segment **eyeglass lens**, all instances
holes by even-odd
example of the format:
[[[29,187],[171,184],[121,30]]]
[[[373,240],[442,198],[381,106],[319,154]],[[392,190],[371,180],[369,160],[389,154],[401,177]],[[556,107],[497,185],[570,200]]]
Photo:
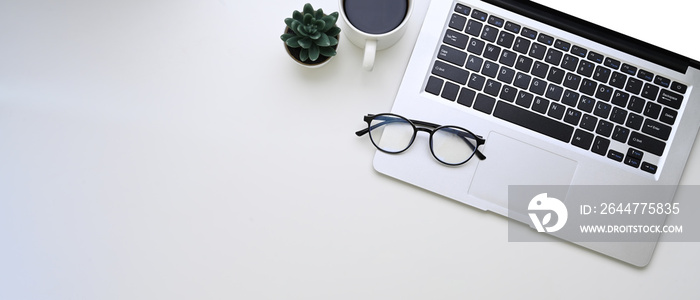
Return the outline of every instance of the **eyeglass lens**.
[[[378,115],[370,122],[369,126],[370,130],[369,134],[372,141],[377,148],[388,153],[398,153],[407,149],[411,144],[415,136],[415,128],[408,120],[398,116],[390,115]]]

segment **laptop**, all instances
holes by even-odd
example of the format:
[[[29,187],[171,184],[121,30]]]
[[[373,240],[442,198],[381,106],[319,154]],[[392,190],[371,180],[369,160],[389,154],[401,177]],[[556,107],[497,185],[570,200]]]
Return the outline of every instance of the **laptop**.
[[[700,82],[700,63],[682,56],[530,1],[496,0],[432,0],[391,112],[410,118],[439,124],[460,126],[484,137],[486,141],[481,150],[488,159],[471,161],[459,167],[447,167],[439,163],[423,147],[413,147],[401,155],[392,155],[377,151],[373,162],[374,168],[379,172],[483,210],[508,216],[508,191],[510,186],[523,185],[570,186],[581,185],[678,185],[700,125],[700,96],[693,92],[695,84]],[[614,242],[594,243],[575,242],[582,246],[637,266],[644,266],[649,263],[656,245],[654,241],[629,243]]]

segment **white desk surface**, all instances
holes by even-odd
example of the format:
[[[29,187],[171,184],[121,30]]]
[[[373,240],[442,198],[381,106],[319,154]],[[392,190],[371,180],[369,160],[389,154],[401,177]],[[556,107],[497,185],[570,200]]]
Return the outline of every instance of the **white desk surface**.
[[[377,299],[588,298],[668,299],[697,298],[700,293],[699,243],[661,243],[649,267],[637,269],[567,243],[508,243],[506,218],[472,208],[375,173],[371,162],[375,150],[366,137],[358,138],[352,132],[363,127],[363,114],[389,111],[429,1],[418,1],[407,35],[394,47],[379,53],[375,70],[367,73],[360,68],[361,52],[342,36],[338,56],[322,69],[310,70],[295,65],[287,56],[279,39],[284,19],[306,2],[293,1],[185,0],[58,1],[24,0],[0,2],[0,299]],[[627,14],[647,16],[633,29],[669,21],[657,16],[659,10],[627,0],[614,5],[628,7]],[[700,185],[700,147],[696,145],[682,182]],[[337,10],[337,0],[320,0],[312,3],[328,12]],[[692,26],[691,12],[667,10],[685,16],[674,21]],[[700,60],[697,40],[683,53]],[[679,38],[693,31],[688,27],[667,33]],[[587,1],[586,6],[598,7],[610,1]],[[611,22],[604,12],[595,13],[598,18]],[[683,7],[685,1],[665,1]]]

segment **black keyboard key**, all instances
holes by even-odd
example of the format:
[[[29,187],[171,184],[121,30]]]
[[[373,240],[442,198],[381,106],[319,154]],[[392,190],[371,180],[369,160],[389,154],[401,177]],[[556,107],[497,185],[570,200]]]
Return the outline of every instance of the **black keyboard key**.
[[[659,119],[660,121],[669,125],[674,125],[678,114],[678,112],[674,110],[670,109],[666,107],[667,108],[663,108],[663,110]]]
[[[499,31],[498,29],[492,26],[486,25],[483,29],[481,36],[481,38],[490,42],[495,42],[498,37]]]
[[[499,65],[496,63],[490,61],[486,61],[483,66],[482,70],[482,74],[489,77],[494,78],[496,77],[498,73]]]
[[[468,34],[469,34],[476,37],[480,36],[483,25],[482,23],[473,20],[469,20],[466,27],[464,31]]]
[[[436,95],[440,95],[444,81],[444,80],[438,78],[433,76],[430,76],[427,83],[425,90],[427,92]]]
[[[547,82],[543,80],[534,77],[531,83],[529,91],[536,94],[540,95],[544,95],[547,86]]]
[[[596,129],[596,133],[599,135],[606,137],[610,137],[612,133],[614,124],[605,120],[601,119],[600,121],[599,119],[598,125]]]
[[[581,60],[577,70],[577,73],[584,76],[589,77],[593,74],[595,66],[593,63],[587,60]]]
[[[535,99],[532,105],[532,110],[540,113],[544,114],[548,111],[550,101],[540,97],[535,97]]]
[[[650,83],[646,83],[642,91],[641,96],[647,99],[654,101],[657,97],[659,93],[660,88],[657,86]]]
[[[581,57],[585,58],[588,51],[586,49],[579,46],[574,45],[571,50],[571,53],[580,57]]]
[[[499,98],[506,101],[511,102],[512,102],[516,99],[518,90],[515,88],[507,85],[503,85]]]
[[[587,95],[592,96],[594,95],[596,91],[597,83],[591,80],[587,79],[583,79],[581,85],[579,89],[579,91]]]
[[[531,41],[528,40],[521,37],[517,37],[515,40],[515,44],[513,46],[513,50],[522,54],[527,54],[529,50],[531,42]]]
[[[593,99],[585,96],[581,96],[577,108],[586,112],[592,112],[595,106],[596,101]]]
[[[571,55],[567,54],[565,54],[563,60],[561,64],[561,67],[569,71],[576,71],[576,70],[578,66],[579,59]]]
[[[594,112],[594,116],[595,115],[602,118],[607,119],[610,114],[612,109],[612,105],[608,103],[600,101],[598,101],[595,106]]]
[[[504,23],[504,21],[503,19],[492,15],[493,16],[489,16],[488,21],[488,23],[495,26],[500,28],[503,27]]]
[[[446,61],[450,62],[459,66],[464,66],[465,62],[467,58],[467,54],[459,50],[443,45],[438,53],[438,58]]]
[[[581,148],[587,150],[589,150],[591,146],[593,141],[594,135],[588,132],[578,129],[577,129],[575,133],[571,142],[573,145]]]
[[[475,10],[472,11],[471,17],[478,20],[486,22],[485,21],[487,20],[488,16],[489,15],[481,11],[475,9]]]
[[[473,38],[472,38],[468,44],[467,51],[471,53],[473,53],[477,55],[481,55],[483,51],[485,46],[485,42],[481,40]]]
[[[515,76],[515,71],[506,67],[501,67],[501,68],[498,74],[498,80],[499,80],[508,84],[511,84]]]
[[[517,58],[517,54],[511,51],[507,50],[503,50],[500,57],[499,61],[500,63],[509,67],[513,67]]]
[[[616,70],[619,69],[621,63],[619,61],[608,57],[608,58],[605,59],[604,64],[606,66]]]
[[[446,79],[451,80],[464,85],[466,83],[469,76],[469,72],[465,70],[441,61],[435,61],[434,68],[433,66],[432,74],[439,76]]]
[[[612,96],[613,90],[611,87],[601,84],[596,89],[597,91],[595,95],[596,98],[605,101],[610,101]]]
[[[554,38],[550,36],[543,33],[540,33],[537,39],[538,42],[551,46],[554,42]]]
[[[662,106],[654,102],[649,101],[646,105],[645,109],[644,110],[644,115],[651,118],[655,119],[658,118],[661,112],[662,108]]]
[[[530,39],[535,39],[537,36],[537,31],[536,31],[526,27],[522,29],[521,34],[521,35]]]
[[[579,98],[579,94],[575,92],[570,90],[566,90],[563,95],[562,99],[561,100],[562,103],[572,107],[574,107],[578,105]]]
[[[554,83],[558,84],[562,84],[565,75],[565,71],[562,70],[554,67],[552,67],[549,72],[547,76],[547,80]]]
[[[684,98],[682,95],[666,90],[662,90],[657,100],[657,102],[668,106],[673,108],[678,109],[681,107],[682,102]]]
[[[462,31],[464,28],[466,24],[467,20],[467,18],[461,15],[457,14],[453,14],[450,20],[449,27],[458,31]]]
[[[617,141],[621,143],[626,143],[630,133],[630,130],[627,128],[619,126],[615,126],[614,133],[613,131],[612,139]]]
[[[477,110],[487,114],[491,114],[493,110],[494,106],[496,102],[496,99],[486,95],[482,94],[478,94],[474,103],[474,104],[473,108]]]
[[[531,71],[531,74],[535,76],[543,79],[547,77],[548,70],[550,66],[542,62],[537,61],[534,64]]]
[[[501,83],[498,82],[490,79],[486,82],[484,89],[484,92],[492,96],[496,97],[499,95],[501,88]]]
[[[611,121],[621,125],[624,124],[627,116],[627,111],[618,107],[613,107],[611,113],[610,118],[609,118]]]
[[[607,83],[611,75],[612,71],[608,68],[601,66],[597,66],[593,76],[594,79],[603,83]]]
[[[621,67],[621,71],[626,74],[631,76],[635,76],[637,72],[637,68],[633,66],[623,63]]]
[[[546,55],[547,48],[545,45],[538,43],[532,43],[529,53],[530,56],[541,60],[544,59],[545,53]]]
[[[564,86],[570,89],[574,90],[578,90],[579,87],[581,82],[581,76],[573,74],[574,73],[567,73],[564,80]]]
[[[623,161],[624,157],[625,156],[621,153],[614,150],[610,150],[607,157],[616,161],[621,162]]]
[[[524,72],[529,73],[533,63],[533,59],[530,58],[522,55],[520,55],[517,60],[516,63],[515,67],[516,69]]]
[[[658,167],[657,166],[647,162],[642,162],[641,168],[642,170],[652,174],[656,174]]]
[[[448,44],[461,49],[465,49],[467,45],[468,41],[468,37],[467,36],[450,29],[448,29],[443,40],[444,43]]]
[[[628,141],[628,145],[638,148],[642,150],[659,156],[663,155],[666,143],[658,140],[649,136],[636,132],[632,132]]]
[[[646,119],[642,128],[642,132],[665,141],[667,141],[670,136],[671,132],[671,127],[661,123],[655,121],[650,119]]]
[[[586,114],[584,115],[583,115],[582,119],[579,125],[580,127],[590,131],[592,132],[596,128],[598,119],[595,117],[591,115]]]
[[[562,52],[553,48],[550,48],[547,52],[545,59],[546,62],[556,66],[558,66],[561,62],[563,56]]]
[[[602,64],[604,60],[604,56],[598,53],[591,51],[590,53],[589,51],[587,58],[592,61],[596,63]]]
[[[479,57],[473,55],[469,55],[466,65],[466,68],[475,72],[480,72],[483,64],[483,59]]]
[[[458,97],[457,102],[458,103],[465,106],[470,107],[471,107],[474,101],[476,95],[476,91],[466,88],[462,88]]]
[[[627,107],[630,110],[638,113],[642,113],[647,102],[643,99],[635,96],[632,96]]]
[[[625,92],[618,90],[616,90],[613,94],[613,96],[611,102],[616,105],[622,107],[626,107],[629,99],[629,94]]]
[[[633,78],[630,77],[627,82],[626,87],[625,85],[625,90],[633,94],[639,94],[643,86],[643,82],[637,79]]]
[[[671,90],[673,90],[673,91],[681,94],[685,94],[687,90],[687,86],[681,83],[675,82],[674,81],[671,85]]]
[[[577,126],[580,120],[581,120],[582,114],[580,111],[570,108],[568,108],[565,114],[564,118],[564,122],[565,122],[572,125]]]
[[[470,76],[468,86],[473,89],[477,91],[479,91],[483,88],[486,78],[475,73],[474,73]]]
[[[515,77],[514,85],[522,89],[528,89],[530,85],[531,76],[518,72]]]
[[[457,4],[455,7],[454,11],[462,14],[467,16],[470,15],[471,9],[470,7],[461,4]]]
[[[564,89],[563,88],[557,85],[551,84],[550,83],[545,93],[545,97],[554,101],[559,101],[564,91]]]
[[[557,39],[554,44],[554,47],[565,52],[568,52],[571,47],[571,44],[567,42],[560,40]]]
[[[626,126],[635,130],[640,130],[644,119],[642,116],[633,113],[629,113],[628,116],[627,121],[625,125]]]
[[[531,106],[534,96],[531,94],[524,91],[520,91],[516,99],[516,104],[526,108],[528,108]]]
[[[565,113],[566,107],[561,104],[555,102],[551,102],[547,115],[558,120],[561,120]]]
[[[455,101],[459,92],[460,88],[459,86],[455,84],[450,82],[446,82],[441,95],[444,98],[451,101]]]
[[[592,146],[591,151],[602,156],[605,156],[608,150],[610,144],[610,140],[600,137],[596,137],[594,141]]]
[[[568,143],[571,139],[574,128],[571,126],[538,114],[501,101],[500,100],[497,104],[493,115],[496,117],[556,139]]]
[[[640,166],[641,162],[640,160],[633,157],[627,156],[626,157],[624,163],[632,167],[637,168]]]
[[[510,48],[512,46],[515,39],[515,36],[511,33],[505,31],[501,31],[497,40],[497,44],[506,48]]]
[[[654,83],[661,86],[665,88],[669,88],[671,83],[670,79],[657,75],[655,78]]]
[[[495,61],[498,61],[500,56],[501,48],[497,46],[491,44],[487,44],[484,50],[483,56],[488,59]]]
[[[625,87],[627,76],[621,73],[617,72],[613,72],[612,77],[609,82],[610,85],[617,88],[622,89]]]
[[[514,33],[517,34],[520,32],[521,26],[517,24],[507,21],[505,24],[505,25],[504,29]]]
[[[644,80],[648,81],[652,81],[654,77],[654,74],[648,71],[641,69],[638,72],[637,77]]]

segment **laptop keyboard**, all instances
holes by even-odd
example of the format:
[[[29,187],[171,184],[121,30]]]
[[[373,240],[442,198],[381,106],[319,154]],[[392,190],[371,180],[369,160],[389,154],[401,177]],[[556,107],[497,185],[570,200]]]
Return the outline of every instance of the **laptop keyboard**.
[[[657,165],[646,160],[651,155],[659,157],[648,160],[655,162],[663,155],[688,86],[623,62],[612,57],[597,53],[547,34],[458,3],[449,19],[446,31],[427,81],[425,91],[561,141],[655,175],[658,169]]]

